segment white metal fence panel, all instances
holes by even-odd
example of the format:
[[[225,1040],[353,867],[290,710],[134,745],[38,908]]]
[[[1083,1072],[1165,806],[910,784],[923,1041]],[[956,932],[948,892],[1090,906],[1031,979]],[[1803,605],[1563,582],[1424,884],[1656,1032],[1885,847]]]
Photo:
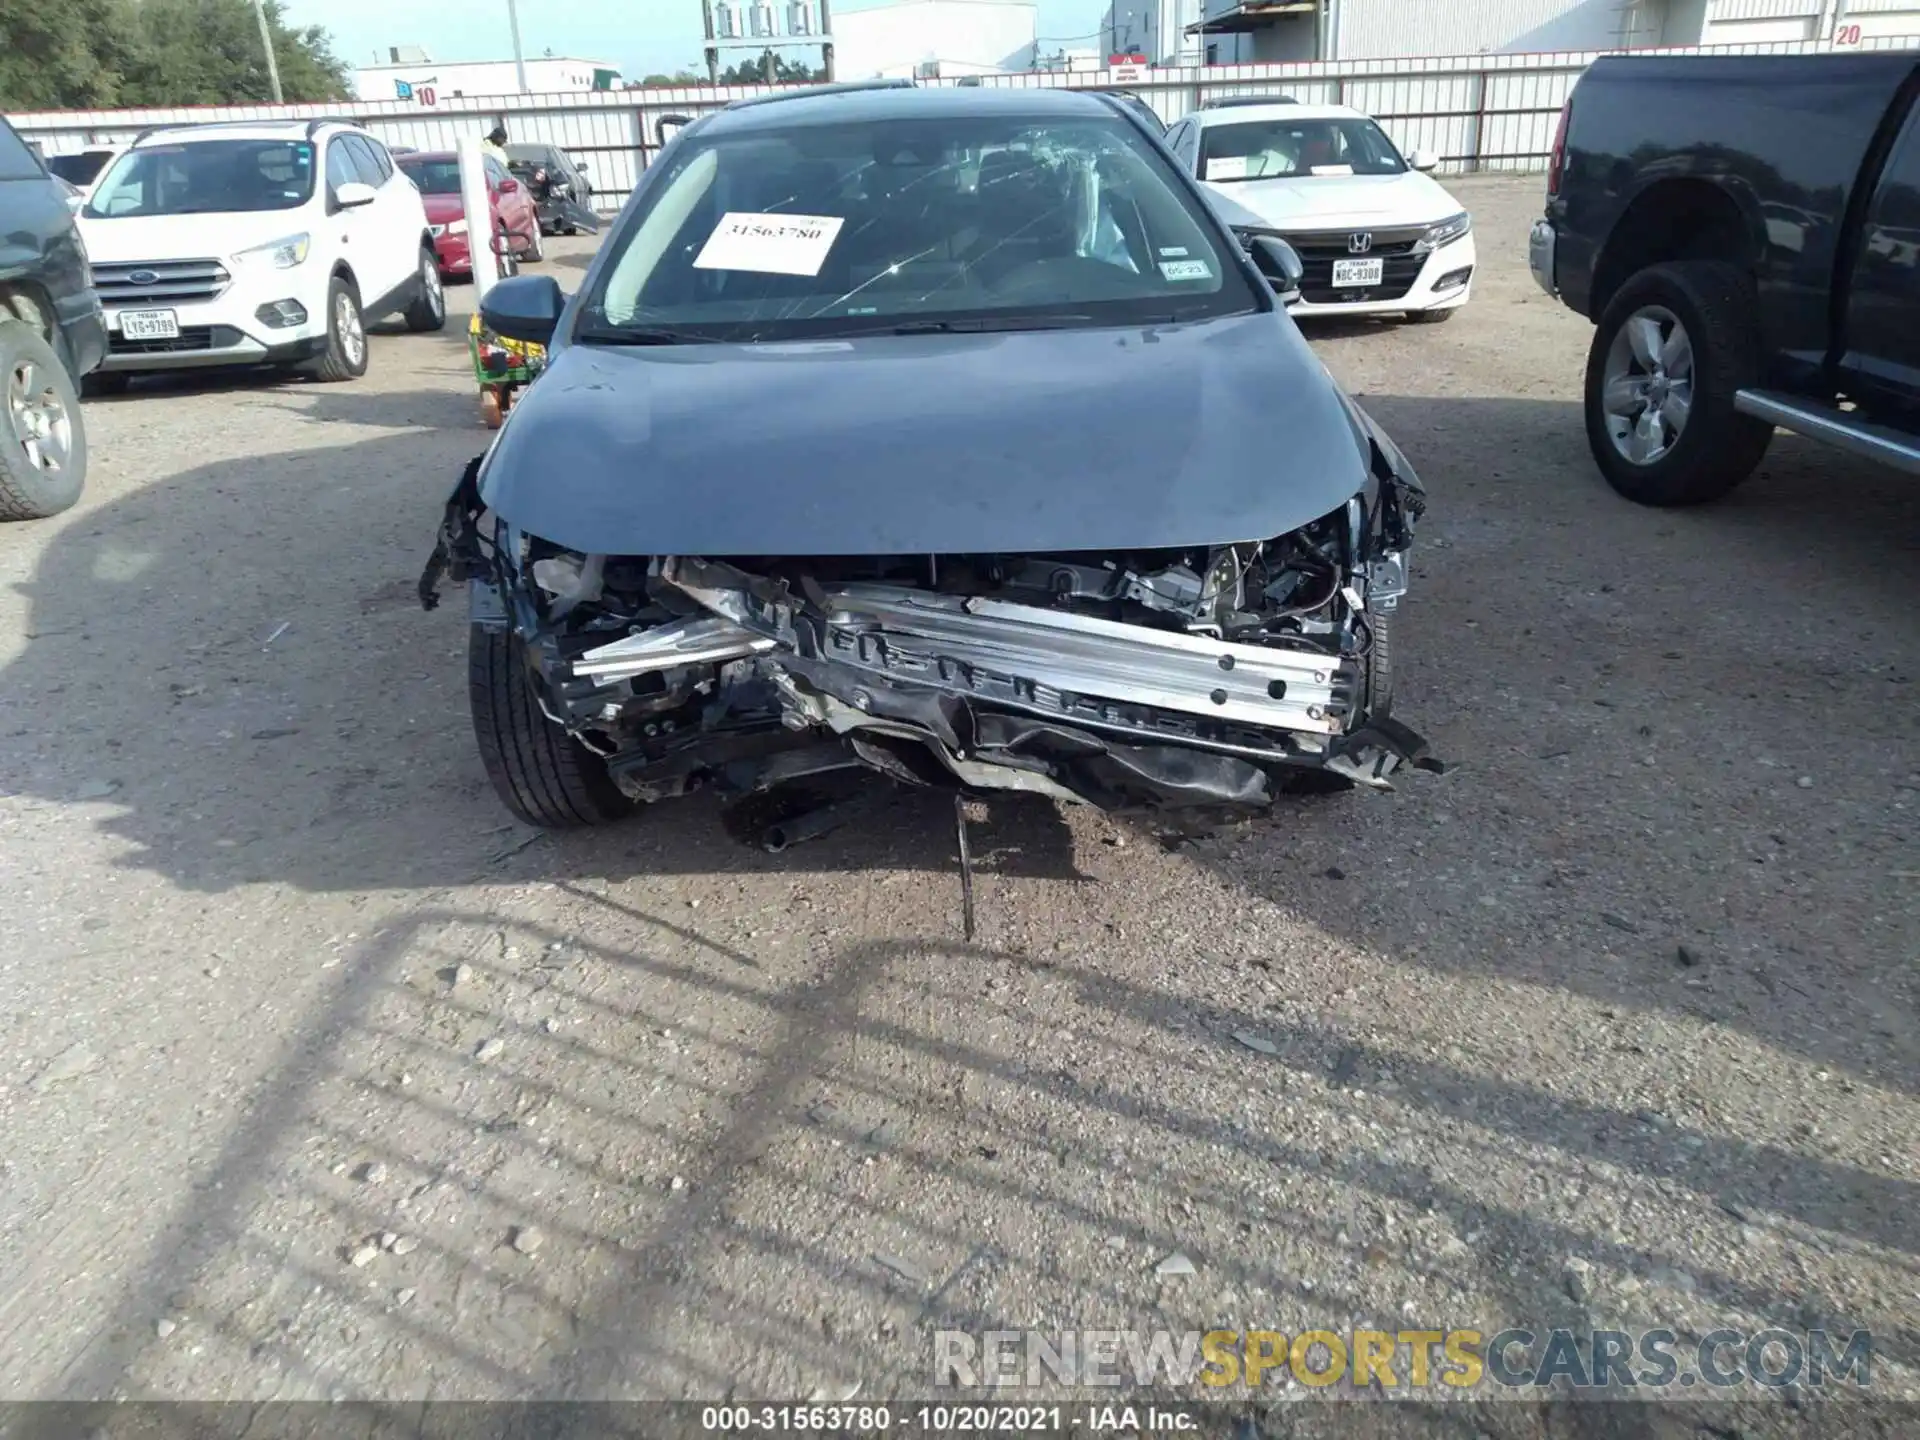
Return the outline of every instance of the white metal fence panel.
[[[1149,69],[1142,82],[1115,87],[1108,72],[1038,72],[927,81],[930,85],[977,84],[993,88],[1126,88],[1171,124],[1208,98],[1286,94],[1304,102],[1343,103],[1375,115],[1403,148],[1435,150],[1446,172],[1543,169],[1560,109],[1580,74],[1602,52],[1589,51]],[[51,154],[126,141],[148,126],[215,121],[328,117],[357,119],[390,144],[449,149],[460,137],[490,128],[495,117],[504,120],[514,141],[556,143],[586,163],[599,209],[613,210],[623,203],[662,142],[660,122],[669,115],[693,116],[782,87],[698,86],[595,93],[446,98],[431,106],[397,100],[330,104],[29,113],[9,116],[20,132]],[[1636,51],[1643,54],[1817,53],[1833,48],[1825,42],[1798,41]],[[1919,12],[1908,34],[1864,34],[1857,49],[1920,48]],[[1885,0],[1850,0],[1858,12]],[[1799,5],[1806,0],[1762,0]]]

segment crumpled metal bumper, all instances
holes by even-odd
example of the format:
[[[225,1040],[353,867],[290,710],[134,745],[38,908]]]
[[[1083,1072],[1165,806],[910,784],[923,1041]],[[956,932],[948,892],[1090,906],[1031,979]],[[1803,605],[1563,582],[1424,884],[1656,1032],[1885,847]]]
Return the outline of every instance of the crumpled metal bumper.
[[[849,738],[865,760],[885,770],[901,763],[897,741],[925,747],[953,777],[972,787],[1021,789],[1120,805],[1145,795],[1185,802],[1257,803],[1271,798],[1267,768],[1285,764],[1329,770],[1380,787],[1401,764],[1426,762],[1425,743],[1404,727],[1358,714],[1359,665],[1303,647],[1246,644],[987,598],[954,596],[896,586],[861,584],[799,596],[721,563],[670,557],[659,562],[658,578],[699,603],[708,614],[617,639],[583,653],[572,662],[573,678],[599,685],[690,665],[750,661],[781,690],[791,728],[819,727]]]

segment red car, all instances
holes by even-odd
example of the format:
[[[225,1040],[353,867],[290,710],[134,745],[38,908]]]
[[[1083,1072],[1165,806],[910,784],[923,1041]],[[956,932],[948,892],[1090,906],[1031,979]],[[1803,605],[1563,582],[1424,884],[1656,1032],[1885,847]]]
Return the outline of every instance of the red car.
[[[422,195],[442,276],[452,278],[472,275],[470,243],[461,195],[458,158],[454,151],[432,151],[396,155],[396,164],[412,180]],[[496,252],[505,256],[502,269],[511,274],[520,260],[536,262],[544,258],[537,203],[524,187],[493,156],[484,156],[489,192],[493,231],[496,237]]]

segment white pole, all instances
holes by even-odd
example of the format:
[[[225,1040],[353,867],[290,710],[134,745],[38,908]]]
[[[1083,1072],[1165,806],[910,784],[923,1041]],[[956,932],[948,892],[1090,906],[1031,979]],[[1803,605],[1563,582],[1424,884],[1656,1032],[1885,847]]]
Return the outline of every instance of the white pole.
[[[515,0],[507,0],[507,5],[516,71],[518,92],[523,94],[528,92],[528,86]]]
[[[457,147],[463,208],[468,228],[468,238],[476,303],[499,278],[498,258],[493,248],[495,237],[489,191],[480,139],[476,135],[460,138]]]
[[[273,102],[283,104],[283,93],[272,41],[271,31],[262,0],[254,0],[253,6],[267,65]]]

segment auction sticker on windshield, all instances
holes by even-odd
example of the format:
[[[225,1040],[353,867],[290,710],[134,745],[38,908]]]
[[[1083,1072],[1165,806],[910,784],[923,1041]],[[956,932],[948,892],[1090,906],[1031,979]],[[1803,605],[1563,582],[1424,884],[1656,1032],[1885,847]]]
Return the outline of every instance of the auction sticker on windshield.
[[[1250,167],[1250,156],[1216,156],[1207,161],[1205,179],[1212,181],[1235,181],[1247,179]]]
[[[1161,261],[1159,267],[1165,279],[1170,282],[1195,281],[1205,281],[1213,278],[1211,268],[1206,262],[1198,260],[1182,260],[1180,261]]]
[[[727,212],[716,227],[693,264],[698,268],[779,274],[810,277],[818,275],[845,221],[842,217],[734,212]]]

